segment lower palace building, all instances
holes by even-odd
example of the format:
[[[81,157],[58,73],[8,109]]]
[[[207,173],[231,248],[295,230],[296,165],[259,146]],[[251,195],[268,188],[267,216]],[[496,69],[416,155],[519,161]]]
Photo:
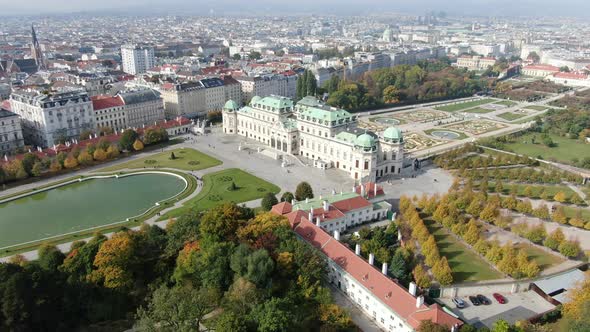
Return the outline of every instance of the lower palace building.
[[[248,105],[240,108],[237,103],[231,100],[226,103],[223,110],[223,130],[225,134],[239,135],[258,142],[282,153],[303,157],[313,161],[314,166],[325,169],[334,168],[347,172],[350,177],[361,182],[375,181],[379,178],[389,174],[399,174],[403,166],[404,151],[402,131],[392,126],[379,135],[358,128],[356,116],[344,110],[328,106],[310,95],[295,103],[289,98],[277,96],[260,97],[255,96]]]

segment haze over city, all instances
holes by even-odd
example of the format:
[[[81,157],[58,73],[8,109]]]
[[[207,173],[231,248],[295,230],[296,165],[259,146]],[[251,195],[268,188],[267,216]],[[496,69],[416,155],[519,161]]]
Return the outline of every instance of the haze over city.
[[[294,1],[248,0],[0,1],[0,331],[430,332],[590,332],[590,34],[589,1],[428,0]]]
[[[26,15],[49,14],[102,11],[111,11],[147,14],[171,14],[208,15],[212,13],[219,15],[229,14],[233,15],[240,14],[276,14],[334,14],[339,15],[360,13],[369,14],[377,14],[385,12],[420,13],[431,10],[447,12],[454,15],[499,16],[557,16],[588,17],[590,10],[590,3],[584,0],[567,0],[559,2],[559,6],[554,6],[555,2],[550,0],[523,0],[519,1],[499,0],[452,0],[446,1],[424,0],[409,1],[389,0],[370,0],[361,2],[348,0],[322,0],[318,1],[304,0],[295,2],[291,1],[281,1],[259,0],[252,1],[230,0],[196,0],[138,0],[120,1],[108,0],[97,2],[75,2],[64,0],[45,1],[41,0],[30,0],[19,3],[4,1],[0,1],[2,8],[0,15]]]

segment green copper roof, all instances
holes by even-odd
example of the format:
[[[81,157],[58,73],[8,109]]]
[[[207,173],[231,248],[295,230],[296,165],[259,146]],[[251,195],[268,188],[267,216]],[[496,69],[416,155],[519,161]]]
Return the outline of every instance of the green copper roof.
[[[353,121],[353,116],[345,110],[336,108],[323,104],[315,98],[309,96],[304,98],[297,103],[298,118],[302,120],[317,122],[327,125],[339,125]]]
[[[310,199],[307,203],[304,201],[297,202],[293,207],[293,211],[302,210],[307,211],[311,209],[311,208],[318,209],[323,207],[323,200],[327,200],[330,204],[344,200],[345,200],[359,196],[356,192],[343,192],[342,194],[338,193],[333,195],[326,196],[321,199],[317,198]]]
[[[386,140],[391,140],[403,142],[403,137],[402,132],[399,128],[393,127],[389,127],[384,131],[383,136]]]
[[[224,109],[229,110],[235,110],[239,109],[239,105],[234,101],[233,100],[229,100],[225,103],[224,108]]]
[[[365,148],[371,148],[375,146],[375,141],[374,137],[366,133],[364,133],[356,138],[355,143],[356,146],[359,146]]]
[[[274,112],[281,112],[288,111],[287,109],[293,107],[293,103],[291,99],[284,97],[271,95],[263,98],[256,96],[252,98],[250,105],[253,107],[264,110]]]
[[[336,135],[335,134],[335,139],[347,142],[348,143],[354,144],[355,140],[356,142],[357,135],[347,132],[341,132]]]

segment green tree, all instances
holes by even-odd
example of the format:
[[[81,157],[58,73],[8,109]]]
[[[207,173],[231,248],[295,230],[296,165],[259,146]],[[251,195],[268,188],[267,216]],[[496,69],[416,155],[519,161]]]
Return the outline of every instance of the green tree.
[[[302,182],[297,185],[297,187],[295,193],[295,198],[299,201],[303,201],[308,198],[313,198],[314,196],[312,187],[306,182]]]
[[[434,323],[429,319],[430,320],[425,320],[421,321],[419,326],[417,330],[415,331],[420,332],[447,332],[450,330],[444,325]]]
[[[274,194],[270,192],[269,192],[265,194],[261,202],[261,206],[264,211],[270,211],[274,205],[278,204],[278,200]]]
[[[89,152],[87,148],[86,150],[82,151],[78,157],[78,161],[80,165],[86,166],[90,165],[93,161],[93,157]]]
[[[128,129],[123,132],[119,141],[119,146],[120,146],[122,150],[131,151],[133,151],[133,146],[134,142],[138,139],[139,136],[136,131],[135,131],[131,129]]]
[[[243,220],[244,216],[244,211],[235,204],[231,203],[224,203],[209,210],[201,217],[200,227],[200,234],[207,237],[218,241],[225,240],[231,240],[236,238],[237,230],[244,222]]]
[[[558,250],[559,245],[565,240],[565,237],[561,229],[557,228],[551,233],[549,235],[545,240],[543,243],[543,245],[553,250]]]
[[[295,319],[290,310],[291,304],[286,301],[286,300],[273,297],[269,300],[262,303],[254,308],[250,315],[252,319],[257,325],[257,330],[261,332],[279,332],[289,330],[295,320]]]
[[[468,228],[466,233],[464,234],[463,239],[468,243],[471,245],[475,245],[480,238],[480,234],[479,229],[475,220],[473,219],[472,218],[468,224]]]
[[[500,319],[493,324],[492,332],[509,332],[511,331],[511,327],[509,323],[502,319]]]
[[[269,255],[267,251],[263,249],[259,249],[248,256],[247,261],[247,272],[245,276],[248,280],[260,287],[262,287],[266,285],[270,279],[271,276],[274,269],[274,262]]]
[[[58,268],[63,262],[66,256],[54,246],[49,245],[44,243],[38,250],[38,257],[37,262],[41,268],[45,270],[50,271],[56,272]]]
[[[261,59],[262,56],[260,52],[255,51],[251,51],[248,56],[249,59],[253,60],[257,60]]]
[[[248,331],[246,323],[242,317],[230,311],[225,311],[217,317],[215,321],[215,332],[244,332]]]
[[[383,102],[388,104],[392,104],[397,103],[400,101],[400,93],[397,88],[393,85],[390,85],[383,90]]]
[[[308,70],[307,76],[306,77],[305,86],[306,96],[314,96],[316,95],[317,85],[317,81],[315,77],[312,72]]]
[[[546,204],[542,204],[537,207],[537,208],[533,210],[533,215],[538,218],[543,219],[549,219],[550,217],[549,210]]]
[[[558,251],[563,255],[570,258],[574,258],[578,257],[581,252],[581,249],[579,243],[575,241],[564,240],[558,247]]]
[[[34,165],[39,159],[35,154],[31,153],[25,153],[23,156],[22,162],[22,166],[25,172],[30,176],[32,176],[32,170]]]
[[[392,258],[390,262],[389,269],[389,273],[395,278],[405,283],[408,279],[408,271],[406,267],[407,263],[402,252],[400,250],[396,250],[396,251]]]
[[[169,288],[164,285],[157,289],[152,296],[147,306],[139,308],[136,315],[137,320],[135,325],[135,329],[143,331],[199,331],[203,317],[215,308],[218,301],[218,294],[214,291],[207,289],[198,289],[187,287],[179,287]]]
[[[557,222],[561,224],[566,224],[567,222],[567,218],[565,214],[565,210],[564,210],[563,206],[559,205],[560,206],[557,206],[551,217],[553,221]]]
[[[40,162],[36,162],[33,166],[33,167],[31,171],[31,175],[37,177],[41,175],[43,171],[44,168],[42,163]],[[0,175],[0,183],[2,182],[1,177]],[[1,170],[0,172],[1,174]]]
[[[294,199],[295,198],[292,192],[286,192],[282,194],[280,201],[282,202],[286,202],[291,203]]]

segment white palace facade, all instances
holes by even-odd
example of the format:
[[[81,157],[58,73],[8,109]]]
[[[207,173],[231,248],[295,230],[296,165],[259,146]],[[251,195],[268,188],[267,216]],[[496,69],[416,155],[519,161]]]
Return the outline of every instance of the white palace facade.
[[[226,103],[223,112],[223,130],[225,134],[242,136],[260,143],[281,153],[300,156],[313,161],[314,166],[321,168],[334,168],[347,172],[351,178],[362,182],[373,181],[390,174],[399,174],[403,166],[404,144],[401,130],[391,126],[379,135],[357,128],[356,116],[344,110],[328,106],[313,97],[306,97],[295,104],[290,98],[275,96],[262,97],[255,96],[247,106],[239,108],[237,103],[231,100]]]

